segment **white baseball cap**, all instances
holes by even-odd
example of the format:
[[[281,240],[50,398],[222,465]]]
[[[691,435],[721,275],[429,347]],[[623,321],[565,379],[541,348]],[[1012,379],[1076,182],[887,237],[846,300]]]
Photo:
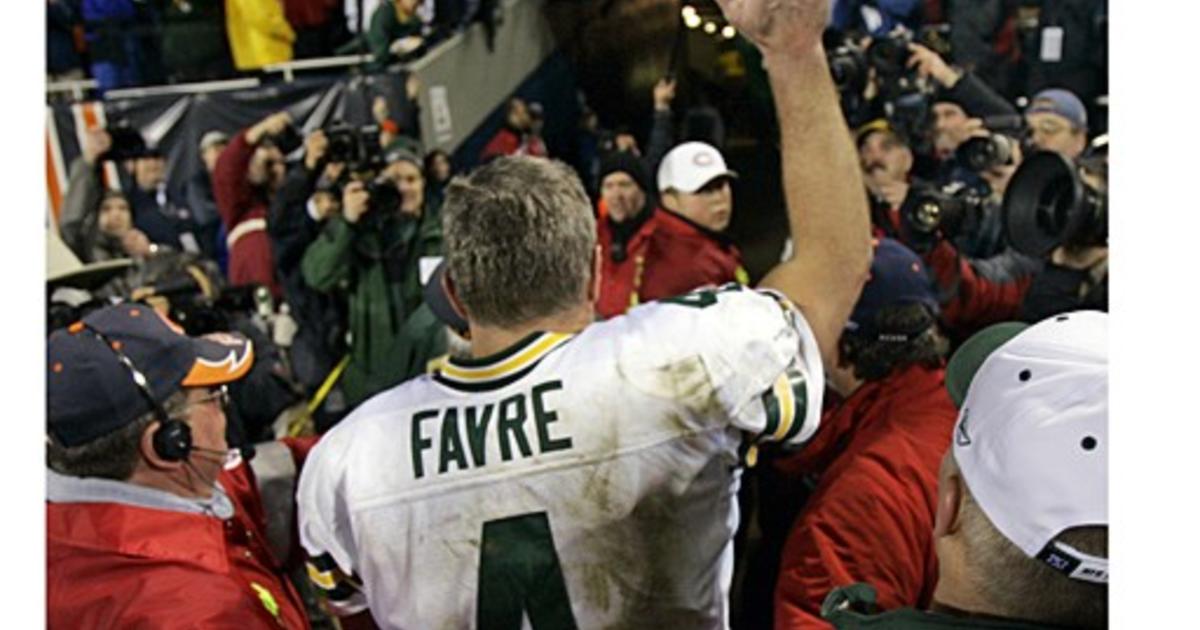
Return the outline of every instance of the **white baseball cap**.
[[[657,174],[657,184],[660,193],[671,189],[685,193],[694,193],[715,178],[724,176],[734,178],[738,176],[736,172],[728,169],[725,161],[719,150],[707,143],[692,141],[678,145],[668,152],[661,161]]]
[[[1108,381],[1107,314],[1096,311],[1079,311],[1052,317],[1032,326],[1008,323],[991,326],[972,337],[955,354],[947,368],[946,386],[961,411],[954,431],[953,456],[972,495],[995,528],[1031,558],[1038,559],[1074,579],[1106,584],[1108,580],[1108,559],[1092,556],[1055,540],[1063,531],[1080,526],[1108,526]]]

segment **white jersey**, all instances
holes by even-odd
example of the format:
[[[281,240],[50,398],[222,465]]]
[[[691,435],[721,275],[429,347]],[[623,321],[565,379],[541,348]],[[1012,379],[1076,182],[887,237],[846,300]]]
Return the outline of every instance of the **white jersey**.
[[[726,628],[740,462],[754,458],[754,442],[769,440],[799,445],[818,428],[824,377],[816,344],[806,320],[780,297],[734,285],[637,307],[625,316],[592,325],[576,335],[536,333],[499,355],[480,360],[449,362],[437,374],[412,380],[370,399],[321,440],[306,460],[298,489],[299,533],[310,558],[309,575],[346,614],[369,606],[375,621],[384,628]]]

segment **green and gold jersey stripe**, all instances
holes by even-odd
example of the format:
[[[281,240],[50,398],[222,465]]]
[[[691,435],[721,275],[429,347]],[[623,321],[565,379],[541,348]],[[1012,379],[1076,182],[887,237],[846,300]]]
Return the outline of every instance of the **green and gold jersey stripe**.
[[[771,389],[761,395],[766,416],[766,424],[757,441],[785,442],[799,433],[804,421],[807,409],[807,390],[805,376],[794,368],[790,367],[774,382]]]
[[[523,340],[510,349],[489,359],[475,360],[450,359],[438,369],[438,381],[453,385],[487,385],[502,381],[506,381],[515,375],[525,372],[549,353],[571,339],[574,335],[559,333],[538,333]]]

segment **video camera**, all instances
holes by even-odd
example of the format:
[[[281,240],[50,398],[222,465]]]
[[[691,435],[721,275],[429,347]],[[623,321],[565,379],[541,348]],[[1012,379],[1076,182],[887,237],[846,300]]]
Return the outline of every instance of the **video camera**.
[[[347,169],[353,172],[375,172],[382,169],[385,164],[383,152],[379,142],[380,126],[372,124],[356,128],[344,122],[336,122],[324,128],[329,143],[326,158],[329,162],[339,162],[347,164]]]
[[[1027,157],[1014,174],[1007,188],[1003,203],[1003,220],[1006,239],[1015,250],[1030,256],[1043,258],[1059,246],[1075,247],[1100,246],[1107,244],[1108,223],[1106,191],[1095,188],[1081,177],[1077,165],[1057,152],[1039,151]]]

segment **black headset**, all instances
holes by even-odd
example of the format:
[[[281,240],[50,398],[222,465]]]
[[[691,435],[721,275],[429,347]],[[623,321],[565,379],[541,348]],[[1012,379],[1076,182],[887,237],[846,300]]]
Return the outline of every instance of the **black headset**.
[[[192,433],[189,425],[184,421],[170,418],[163,407],[154,397],[150,391],[146,377],[135,365],[129,357],[120,350],[118,346],[93,327],[85,323],[84,327],[91,332],[113,352],[121,364],[127,368],[131,375],[132,381],[141,395],[151,407],[151,412],[160,425],[152,439],[152,446],[157,456],[167,462],[181,462],[186,461],[194,448]]]

